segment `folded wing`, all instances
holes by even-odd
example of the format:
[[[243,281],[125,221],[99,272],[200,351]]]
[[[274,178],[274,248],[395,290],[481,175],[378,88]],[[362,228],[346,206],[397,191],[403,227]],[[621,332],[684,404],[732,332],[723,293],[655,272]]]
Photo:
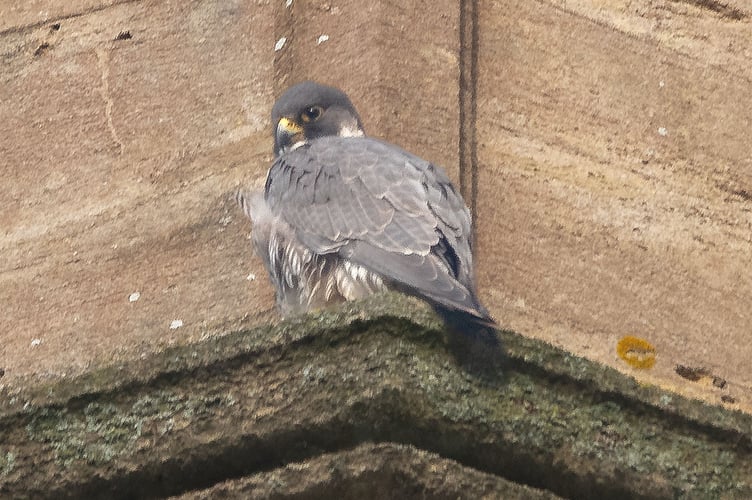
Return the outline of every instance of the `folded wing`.
[[[462,311],[487,320],[488,315],[476,298],[472,277],[471,222],[467,208],[447,177],[439,168],[395,146],[374,139],[329,137],[319,139],[279,157],[272,166],[264,194],[270,209],[292,227],[301,243],[317,254],[335,254],[379,274],[396,288],[447,308]]]

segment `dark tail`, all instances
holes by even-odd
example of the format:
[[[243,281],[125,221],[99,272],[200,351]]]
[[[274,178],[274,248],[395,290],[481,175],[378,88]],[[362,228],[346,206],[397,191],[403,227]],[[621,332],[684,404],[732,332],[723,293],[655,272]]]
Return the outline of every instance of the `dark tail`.
[[[498,375],[504,363],[505,354],[500,339],[497,324],[484,309],[481,316],[436,305],[433,307],[444,321],[449,331],[450,347],[455,358],[469,371],[482,376]]]

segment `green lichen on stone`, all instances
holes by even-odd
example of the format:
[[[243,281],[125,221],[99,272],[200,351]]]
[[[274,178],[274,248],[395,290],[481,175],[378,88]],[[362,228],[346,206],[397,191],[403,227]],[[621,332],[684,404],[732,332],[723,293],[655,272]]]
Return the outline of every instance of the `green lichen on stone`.
[[[554,384],[524,372],[508,372],[504,383],[494,386],[485,386],[467,381],[460,371],[437,369],[428,362],[425,368],[431,372],[417,376],[423,394],[430,399],[442,418],[457,422],[469,422],[481,429],[488,427],[490,432],[483,439],[488,439],[488,435],[497,435],[514,447],[551,455],[551,460],[558,459],[571,463],[573,468],[594,467],[602,463],[637,478],[660,477],[671,480],[672,488],[669,494],[715,495],[745,484],[745,491],[749,491],[749,463],[740,462],[732,444],[715,440],[689,422],[676,422],[648,409],[611,401],[598,401],[603,395],[581,390],[577,384],[565,383]],[[539,473],[544,475],[548,467],[542,466]]]
[[[15,462],[16,458],[14,453],[10,451],[4,452],[0,447],[0,475],[5,476],[9,474],[14,471],[15,466]]]
[[[52,448],[59,463],[66,466],[75,461],[82,461],[90,465],[103,465],[126,452],[131,452],[138,448],[140,438],[146,438],[142,446],[148,446],[148,438],[165,436],[177,426],[182,427],[194,419],[211,413],[213,407],[233,405],[234,401],[231,396],[191,396],[169,391],[158,391],[141,395],[130,403],[118,404],[96,401],[88,403],[78,410],[62,407],[45,407],[34,411],[26,428],[29,440],[43,443]]]

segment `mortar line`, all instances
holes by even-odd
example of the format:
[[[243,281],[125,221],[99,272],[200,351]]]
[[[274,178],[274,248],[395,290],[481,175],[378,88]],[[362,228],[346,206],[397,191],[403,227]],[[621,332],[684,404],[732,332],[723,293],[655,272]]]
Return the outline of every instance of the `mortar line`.
[[[473,233],[471,237],[474,247],[476,238],[478,185],[476,124],[477,112],[477,105],[476,100],[477,86],[478,44],[477,0],[461,0],[459,16],[459,90],[458,94],[459,106],[459,150],[460,190],[462,195],[469,206],[473,220]]]

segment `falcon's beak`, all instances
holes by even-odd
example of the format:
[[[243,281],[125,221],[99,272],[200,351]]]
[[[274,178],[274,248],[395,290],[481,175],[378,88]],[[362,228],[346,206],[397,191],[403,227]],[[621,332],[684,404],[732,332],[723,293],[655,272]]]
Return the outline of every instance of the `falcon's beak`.
[[[283,116],[278,122],[275,135],[275,153],[279,155],[297,147],[304,143],[305,139],[303,132],[303,128],[295,122]]]

